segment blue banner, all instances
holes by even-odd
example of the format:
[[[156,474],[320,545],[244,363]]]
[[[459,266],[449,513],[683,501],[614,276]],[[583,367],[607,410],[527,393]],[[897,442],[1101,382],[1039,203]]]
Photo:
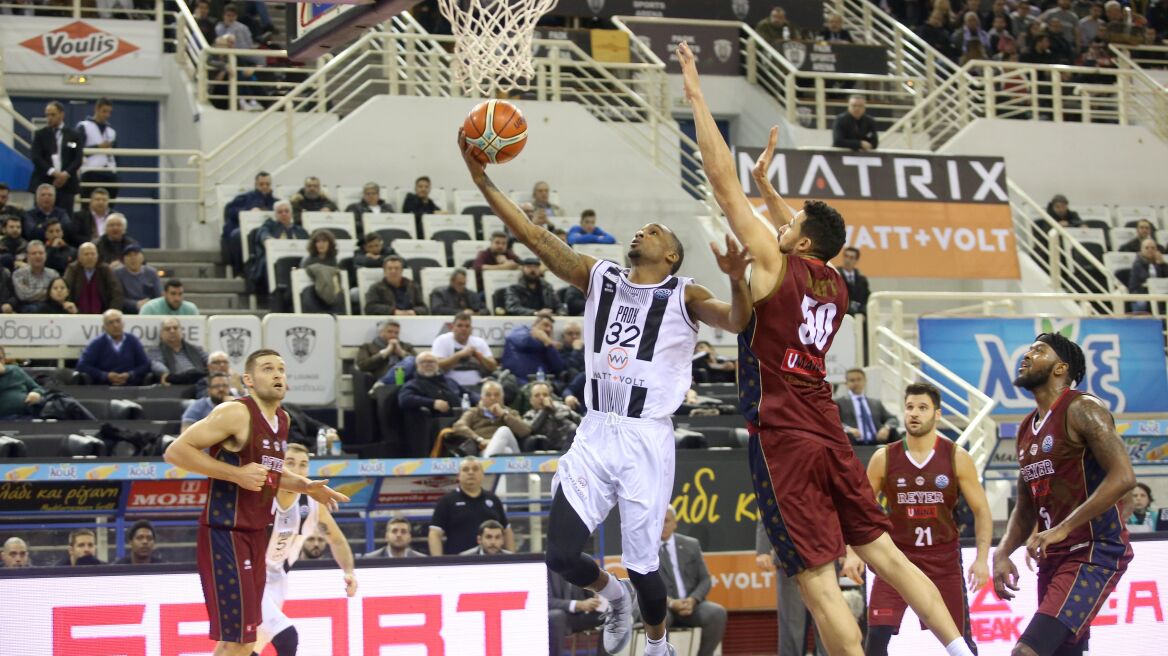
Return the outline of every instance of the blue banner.
[[[1057,332],[1078,343],[1083,350],[1086,361],[1086,376],[1078,388],[1099,397],[1113,413],[1147,413],[1168,411],[1168,376],[1166,372],[1163,327],[1159,318],[1071,319],[1029,318],[923,318],[919,320],[919,338],[922,351],[996,401],[995,415],[1022,415],[1034,409],[1033,396],[1013,385],[1021,360],[1036,336],[1043,332]]]

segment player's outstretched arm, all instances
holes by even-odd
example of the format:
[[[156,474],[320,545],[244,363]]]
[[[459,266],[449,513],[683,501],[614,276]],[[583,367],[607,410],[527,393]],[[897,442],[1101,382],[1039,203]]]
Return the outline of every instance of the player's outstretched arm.
[[[789,226],[793,219],[795,214],[781,197],[770,181],[768,173],[780,131],[777,125],[771,128],[767,146],[760,155],[752,168],[751,174],[756,186],[762,195],[767,209],[767,217],[773,227],[777,230],[782,230],[784,226]]]
[[[1067,411],[1067,424],[1073,434],[1082,439],[1106,473],[1104,479],[1089,497],[1060,523],[1031,537],[1027,546],[1031,555],[1039,559],[1045,557],[1047,546],[1063,541],[1073,530],[1097,517],[1115,505],[1137,483],[1126,447],[1116,431],[1112,414],[1091,397],[1080,397],[1073,401]]]
[[[560,278],[587,293],[589,275],[596,259],[577,252],[548,230],[531,222],[519,206],[496,187],[485,172],[485,166],[472,156],[472,146],[466,143],[464,131],[460,128],[458,134],[458,145],[472,179],[481,192],[491,208],[516,238],[535,253],[549,270]]]
[[[995,591],[999,598],[1009,601],[1015,597],[1014,592],[1018,591],[1018,570],[1010,559],[1012,553],[1024,544],[1033,531],[1037,515],[1029,487],[1020,474],[1017,484],[1017,497],[1015,507],[1008,520],[1006,532],[999,542],[993,556],[993,574]]]
[[[780,270],[782,259],[776,238],[757,217],[740,184],[731,152],[721,135],[703,96],[693,54],[686,43],[682,41],[677,51],[682,68],[685,92],[691,104],[694,117],[698,144],[701,152],[703,168],[712,187],[717,202],[726,215],[733,233],[743,245],[749,248],[757,260],[756,267],[778,274]]]
[[[215,407],[209,415],[182,432],[178,439],[169,446],[164,454],[165,461],[178,467],[212,478],[229,481],[248,491],[259,491],[266,481],[268,469],[258,463],[237,466],[215,459],[205,451],[235,437],[235,448],[241,448],[246,441],[250,424],[250,416],[246,407],[239,403],[224,403]]]
[[[347,597],[355,596],[357,589],[357,580],[354,573],[355,561],[351,547],[332,515],[327,509],[322,506],[319,510],[319,521],[318,530],[328,543],[334,558],[343,571]]]
[[[718,299],[705,287],[698,285],[689,285],[686,289],[686,305],[691,315],[699,321],[715,327],[735,333],[743,331],[751,318],[752,302],[749,286],[745,278],[746,269],[754,262],[747,248],[739,246],[730,236],[726,235],[726,254],[719,251],[715,242],[709,242],[719,267],[730,279],[732,294],[731,304]]]
[[[985,492],[979,481],[977,471],[972,458],[967,451],[958,447],[956,453],[956,462],[955,471],[960,492],[974,516],[975,534],[977,552],[974,562],[969,565],[968,582],[971,590],[977,590],[984,586],[989,577],[988,560],[993,531],[993,522],[992,515]]]

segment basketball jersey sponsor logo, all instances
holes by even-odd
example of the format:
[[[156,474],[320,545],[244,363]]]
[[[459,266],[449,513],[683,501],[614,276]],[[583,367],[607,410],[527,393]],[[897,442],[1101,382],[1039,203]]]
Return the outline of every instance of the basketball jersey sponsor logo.
[[[791,348],[787,348],[780,367],[782,371],[806,376],[822,378],[827,375],[823,359]]]
[[[949,477],[943,474],[936,475],[935,482],[937,488],[942,490],[946,488],[949,484]]]
[[[939,504],[944,503],[944,495],[942,492],[930,491],[914,491],[910,492],[897,492],[897,503],[901,505],[912,506],[919,504]]]
[[[608,363],[611,369],[619,371],[627,367],[631,358],[626,350],[621,347],[614,347],[608,351],[607,357]]]
[[[898,477],[896,483],[897,487],[904,487],[908,486],[906,480],[902,477]]]
[[[937,505],[914,505],[912,506],[906,506],[905,511],[908,518],[913,520],[924,519],[936,519],[938,515]]]
[[[283,470],[284,460],[273,456],[263,455],[261,458],[261,464],[272,472],[280,473]]]
[[[918,486],[923,486],[925,483],[925,478],[922,476],[917,476],[915,480],[915,484]]]
[[[1053,444],[1054,440],[1052,435],[1048,435],[1043,438],[1041,448],[1044,453],[1050,453],[1053,449]]]
[[[1048,459],[1025,465],[1022,469],[1022,475],[1024,480],[1029,482],[1045,476],[1052,476],[1056,474],[1052,461]]]

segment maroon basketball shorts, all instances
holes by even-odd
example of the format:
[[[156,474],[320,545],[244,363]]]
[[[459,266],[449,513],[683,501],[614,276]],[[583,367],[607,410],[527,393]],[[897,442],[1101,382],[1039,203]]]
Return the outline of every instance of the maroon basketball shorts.
[[[1106,599],[1114,590],[1132,558],[1130,545],[1095,542],[1088,546],[1069,553],[1058,553],[1049,555],[1039,563],[1037,585],[1039,600],[1038,613],[1057,619],[1074,634],[1074,642],[1078,643],[1089,636],[1090,625]]]
[[[968,604],[959,543],[949,543],[926,549],[897,545],[910,561],[916,565],[927,577],[935,583],[953,620],[962,635],[967,635],[970,628]],[[872,588],[868,608],[868,620],[870,626],[893,626],[898,633],[907,604],[898,592],[886,581],[877,577]]]
[[[256,642],[256,631],[262,620],[262,601],[266,577],[265,556],[269,538],[267,530],[242,531],[208,527],[200,524],[197,536],[197,562],[210,624],[209,636],[211,640],[246,644]]]

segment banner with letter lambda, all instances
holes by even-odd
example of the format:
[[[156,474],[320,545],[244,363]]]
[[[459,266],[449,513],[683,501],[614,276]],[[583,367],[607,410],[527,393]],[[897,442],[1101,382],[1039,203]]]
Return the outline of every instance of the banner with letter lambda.
[[[965,279],[1019,279],[1020,272],[1007,191],[1004,159],[989,157],[930,156],[869,152],[784,150],[776,152],[767,174],[773,186],[795,211],[802,207],[804,200],[825,200],[842,214],[848,227],[846,245],[861,250],[860,268],[866,276]],[[749,173],[762,148],[736,147],[736,163],[740,181],[748,196],[761,208],[762,198]]]
[[[1147,413],[1164,411],[1168,390],[1161,320],[1153,318],[1133,317],[1110,319],[988,318],[921,318],[918,323],[921,349],[939,363],[997,401],[995,415],[1024,415],[1034,409],[1033,396],[1013,385],[1022,358],[1039,333],[1057,331],[1081,346],[1086,360],[1086,376],[1078,388],[1099,397],[1113,413]]]

